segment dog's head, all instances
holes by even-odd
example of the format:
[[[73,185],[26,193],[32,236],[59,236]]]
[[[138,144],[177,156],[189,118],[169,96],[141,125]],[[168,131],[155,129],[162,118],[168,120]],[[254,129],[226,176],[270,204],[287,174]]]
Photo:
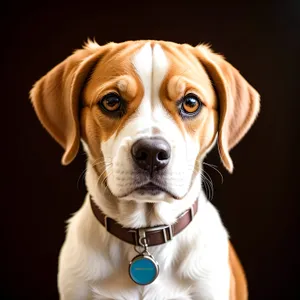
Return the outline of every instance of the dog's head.
[[[83,49],[78,50],[37,82],[31,92],[31,98],[36,112],[41,122],[53,137],[66,150],[61,162],[68,165],[77,154],[81,139],[91,163],[99,178],[99,185],[104,184],[118,199],[127,199],[155,201],[161,200],[180,199],[187,194],[200,170],[203,158],[217,141],[222,162],[228,171],[232,172],[233,164],[228,151],[237,144],[252,125],[259,110],[259,95],[246,81],[234,67],[224,60],[222,56],[214,53],[205,44],[195,47],[160,41],[130,41],[118,44],[112,43],[101,46],[93,42],[88,42]]]

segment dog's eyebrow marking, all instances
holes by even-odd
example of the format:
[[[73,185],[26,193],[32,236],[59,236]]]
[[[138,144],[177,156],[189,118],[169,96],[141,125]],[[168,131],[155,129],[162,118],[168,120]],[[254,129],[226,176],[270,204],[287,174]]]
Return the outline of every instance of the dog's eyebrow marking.
[[[186,83],[181,76],[173,76],[169,81],[167,85],[167,90],[169,98],[176,100],[180,99],[183,95],[186,88]]]
[[[127,91],[128,83],[128,82],[123,79],[119,80],[119,82],[118,80],[117,85],[120,91],[125,92]]]

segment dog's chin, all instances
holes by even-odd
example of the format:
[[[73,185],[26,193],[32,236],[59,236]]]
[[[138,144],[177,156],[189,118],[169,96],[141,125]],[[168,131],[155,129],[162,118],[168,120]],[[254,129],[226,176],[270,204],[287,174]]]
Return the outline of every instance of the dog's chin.
[[[117,197],[122,201],[134,201],[143,203],[147,202],[148,203],[153,203],[166,202],[170,203],[177,199],[172,196],[168,193],[162,191],[146,193],[136,190],[127,195],[122,197]]]
[[[135,188],[125,194],[121,195],[116,195],[120,200],[142,202],[155,203],[164,201],[165,202],[171,202],[175,200],[179,200],[183,197],[181,197],[175,193],[167,189],[158,186],[151,183],[148,183],[148,184]]]

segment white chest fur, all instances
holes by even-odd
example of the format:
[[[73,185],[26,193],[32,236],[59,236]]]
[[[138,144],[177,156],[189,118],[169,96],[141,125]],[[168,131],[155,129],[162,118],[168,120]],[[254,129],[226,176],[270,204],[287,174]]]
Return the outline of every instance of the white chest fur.
[[[128,273],[128,265],[130,261],[136,254],[132,246],[116,238],[106,231],[93,215],[87,198],[83,206],[72,218],[69,225],[66,240],[61,251],[59,273],[59,288],[65,292],[61,299],[105,299],[126,300],[141,299],[145,300],[182,299],[228,299],[229,295],[228,237],[215,208],[202,196],[199,200],[199,210],[192,223],[182,232],[171,241],[161,246],[150,247],[150,251],[159,263],[161,271],[155,282],[150,285],[142,287],[135,284],[130,280]]]

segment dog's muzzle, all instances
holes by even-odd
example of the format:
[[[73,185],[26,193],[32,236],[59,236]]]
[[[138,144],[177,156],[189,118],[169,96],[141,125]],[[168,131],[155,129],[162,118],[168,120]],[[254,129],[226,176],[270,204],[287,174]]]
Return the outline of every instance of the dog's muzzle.
[[[168,164],[170,160],[171,156],[171,148],[168,142],[162,138],[156,137],[152,138],[144,138],[140,139],[133,144],[131,150],[131,154],[134,161],[139,168],[149,173],[151,178],[154,172],[164,169]]]

